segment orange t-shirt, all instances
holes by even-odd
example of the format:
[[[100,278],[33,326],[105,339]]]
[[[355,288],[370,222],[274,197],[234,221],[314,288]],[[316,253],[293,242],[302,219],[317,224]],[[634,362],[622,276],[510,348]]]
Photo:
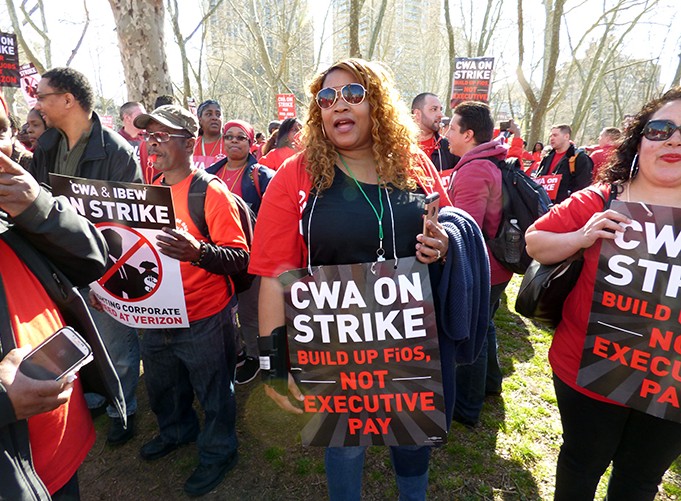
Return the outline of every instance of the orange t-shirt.
[[[76,379],[73,392],[68,402],[52,411],[36,415],[28,419],[29,436],[35,470],[51,494],[62,488],[72,477],[84,460],[95,441],[95,430],[84,397],[80,381]],[[38,280],[5,242],[0,240],[0,273],[7,295],[8,308],[18,347],[29,345],[35,347],[55,331],[65,325],[56,306]]]
[[[189,322],[200,320],[216,314],[223,309],[231,298],[228,294],[227,284],[224,276],[215,274],[187,262],[181,261],[180,266]],[[225,185],[219,182],[208,183],[205,202],[205,217],[213,244],[248,250],[237,207],[233,197]],[[194,224],[189,213],[188,202],[189,187],[193,175],[189,175],[181,182],[171,186],[171,190],[176,218],[176,227],[187,231],[199,241],[207,241]]]

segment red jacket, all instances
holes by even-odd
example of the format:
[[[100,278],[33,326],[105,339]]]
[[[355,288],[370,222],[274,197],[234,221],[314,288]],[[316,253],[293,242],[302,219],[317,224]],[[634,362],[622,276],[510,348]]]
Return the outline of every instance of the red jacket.
[[[449,195],[454,206],[464,210],[470,214],[481,229],[486,239],[496,236],[502,217],[502,179],[501,170],[487,158],[505,159],[507,155],[507,149],[498,139],[477,146],[465,154],[454,168],[455,175],[449,189]],[[513,274],[494,258],[488,248],[491,276],[491,286],[509,281]]]

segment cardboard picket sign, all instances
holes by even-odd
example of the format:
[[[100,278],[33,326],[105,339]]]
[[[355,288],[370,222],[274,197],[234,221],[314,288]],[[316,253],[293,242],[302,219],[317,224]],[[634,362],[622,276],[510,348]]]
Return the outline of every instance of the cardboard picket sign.
[[[633,221],[615,240],[603,239],[601,248],[587,333],[577,383],[589,390],[651,415],[681,423],[681,305],[679,301],[681,285],[681,265],[678,260],[681,249],[681,209],[624,202],[614,200],[610,208],[627,216]]]
[[[310,277],[306,269],[287,272],[279,276],[285,288],[286,319],[291,369],[305,398],[303,408],[309,419],[301,433],[303,445],[324,446],[406,445],[433,445],[445,443],[447,435],[438,338],[428,266],[411,257],[382,262],[318,267]]]
[[[104,275],[90,286],[106,313],[124,325],[139,328],[181,328],[189,326],[184,294],[178,294],[183,288],[179,261],[159,252],[156,247],[156,236],[163,233],[162,227],[175,227],[176,223],[170,187],[94,180],[50,174],[50,184],[54,194],[65,196],[80,215],[85,217],[103,233],[109,247],[109,257]]]

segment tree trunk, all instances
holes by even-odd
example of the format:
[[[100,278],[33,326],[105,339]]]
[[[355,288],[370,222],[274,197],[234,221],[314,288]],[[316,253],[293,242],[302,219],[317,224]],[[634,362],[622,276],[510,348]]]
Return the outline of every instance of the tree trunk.
[[[51,66],[51,43],[44,24],[43,29],[39,28],[27,15],[25,19],[36,32],[43,38],[46,58],[45,65],[31,49],[27,43],[23,33],[22,27],[19,21],[14,4],[14,0],[6,0],[7,9],[12,25],[15,34],[16,34],[18,43],[29,61],[33,63],[39,74],[45,73]],[[40,6],[42,12],[43,7],[41,1]]]
[[[172,84],[169,74],[164,45],[164,9],[163,0],[109,0],[116,24],[121,56],[128,92],[128,100],[141,102],[148,108],[152,107],[157,96],[164,94],[172,94]]]
[[[363,2],[365,0],[350,0],[349,38],[349,57],[354,57],[361,58],[362,56],[359,41],[359,19]]]
[[[532,108],[530,134],[527,143],[534,144],[542,136],[547,108],[554,89],[556,73],[556,64],[558,59],[560,47],[560,28],[565,4],[565,0],[557,0],[552,4],[546,0],[545,46],[543,58],[545,62],[544,78],[537,97],[526,78],[522,67],[524,56],[523,31],[522,0],[518,0],[518,27],[519,57],[517,71],[518,80]]]

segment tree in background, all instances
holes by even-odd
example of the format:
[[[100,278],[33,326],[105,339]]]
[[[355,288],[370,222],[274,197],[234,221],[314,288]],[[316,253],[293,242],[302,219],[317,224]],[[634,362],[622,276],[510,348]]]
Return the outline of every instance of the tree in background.
[[[163,0],[108,0],[115,20],[125,78],[128,91],[128,101],[140,101],[148,108],[152,108],[157,95],[172,94],[172,84],[169,73],[164,44],[164,22],[165,12]]]

